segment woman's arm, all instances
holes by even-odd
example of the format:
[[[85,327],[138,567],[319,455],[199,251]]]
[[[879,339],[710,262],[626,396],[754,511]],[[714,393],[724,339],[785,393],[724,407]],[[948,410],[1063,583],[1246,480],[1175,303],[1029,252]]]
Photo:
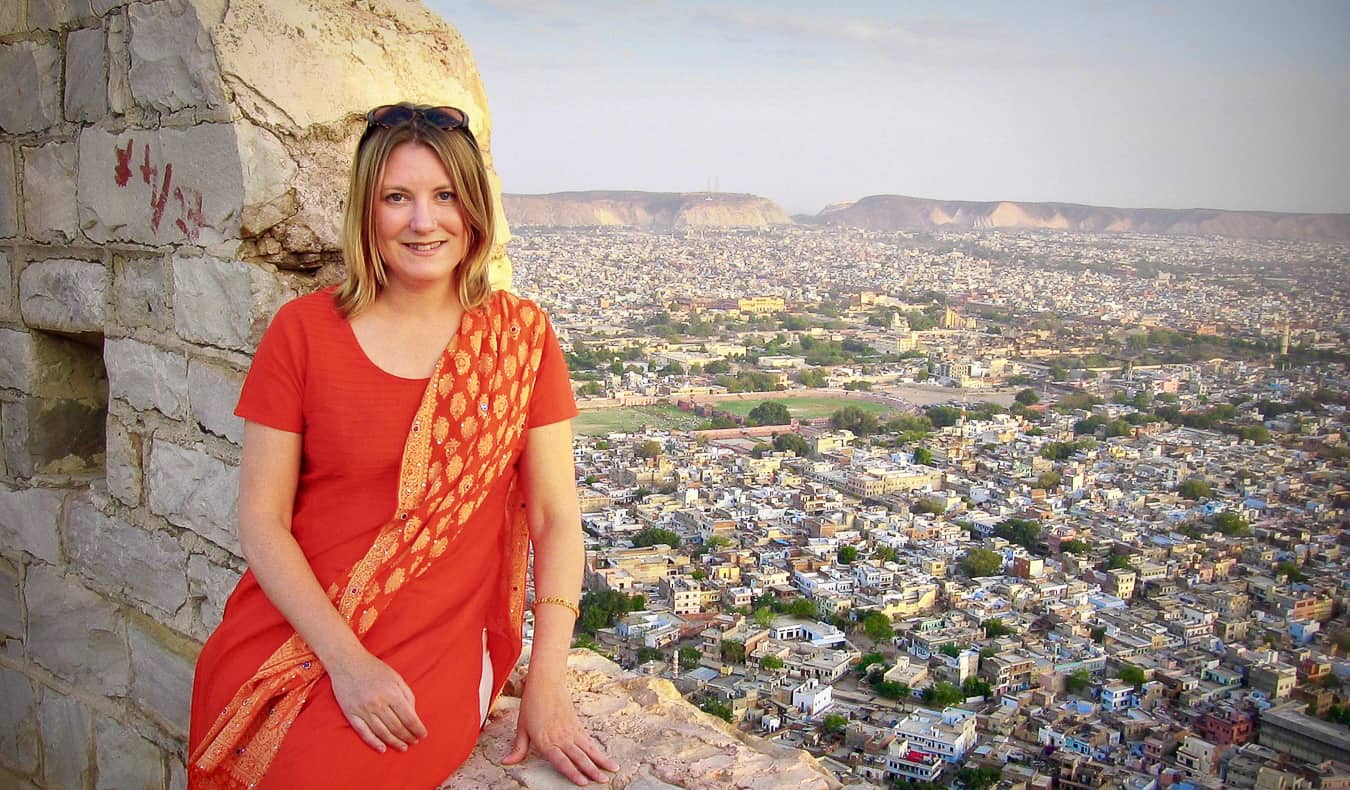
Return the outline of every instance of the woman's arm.
[[[301,459],[301,435],[246,420],[239,483],[239,539],[243,554],[265,594],[318,656],[332,680],[335,697],[351,725],[366,743],[382,753],[388,744],[402,751],[427,734],[415,711],[413,693],[396,671],[368,652],[328,598],[290,530]]]
[[[502,762],[507,765],[522,761],[532,747],[577,785],[606,780],[600,769],[616,771],[618,767],[580,726],[566,686],[566,664],[574,623],[573,612],[561,606],[548,604],[535,607],[534,636],[513,751]],[[521,464],[527,516],[534,549],[534,584],[536,598],[560,597],[574,602],[579,600],[584,560],[572,459],[570,420],[530,428]]]

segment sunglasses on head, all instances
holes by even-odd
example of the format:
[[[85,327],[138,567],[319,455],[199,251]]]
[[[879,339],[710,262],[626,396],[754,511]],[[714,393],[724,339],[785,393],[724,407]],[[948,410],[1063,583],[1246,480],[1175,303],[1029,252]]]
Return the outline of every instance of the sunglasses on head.
[[[466,112],[458,108],[447,106],[427,107],[396,104],[376,107],[366,114],[367,126],[361,141],[364,142],[374,128],[381,127],[391,128],[419,120],[431,126],[446,131],[461,129],[473,140],[473,135],[469,128],[469,118]]]

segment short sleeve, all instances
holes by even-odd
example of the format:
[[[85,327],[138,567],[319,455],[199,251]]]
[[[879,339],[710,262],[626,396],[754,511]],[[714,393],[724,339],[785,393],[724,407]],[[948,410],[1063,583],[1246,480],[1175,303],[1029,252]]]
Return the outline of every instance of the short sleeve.
[[[299,313],[293,303],[285,306],[277,313],[260,342],[247,375],[234,413],[241,418],[292,433],[302,433],[305,426],[303,407],[305,368],[307,346]]]
[[[547,322],[543,348],[535,386],[528,407],[527,428],[532,428],[574,418],[578,413],[572,391],[568,369],[551,322]]]

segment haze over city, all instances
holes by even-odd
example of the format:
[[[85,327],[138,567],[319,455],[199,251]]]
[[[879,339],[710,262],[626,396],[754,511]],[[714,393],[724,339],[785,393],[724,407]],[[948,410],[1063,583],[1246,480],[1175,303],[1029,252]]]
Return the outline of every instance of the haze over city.
[[[815,213],[828,204],[880,193],[962,200],[1060,201],[1126,207],[1208,208],[1350,213],[1350,182],[1343,142],[1350,134],[1350,6],[1338,2],[1144,3],[1118,8],[1062,3],[1022,5],[847,2],[827,8],[803,2],[701,4],[497,0],[469,5],[432,0],[429,4],[462,32],[478,63],[493,114],[493,152],[506,192],[531,193],[587,189],[750,192],[772,198],[794,213]]]

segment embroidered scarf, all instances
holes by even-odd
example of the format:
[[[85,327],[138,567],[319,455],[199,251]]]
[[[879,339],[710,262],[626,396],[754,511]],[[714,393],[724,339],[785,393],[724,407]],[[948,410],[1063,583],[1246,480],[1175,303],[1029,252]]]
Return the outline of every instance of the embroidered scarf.
[[[394,601],[401,587],[424,573],[460,536],[461,530],[505,471],[525,430],[527,408],[541,359],[547,321],[537,307],[506,292],[496,292],[482,309],[464,312],[460,328],[438,360],[413,421],[401,458],[397,512],[379,531],[369,551],[326,593],[358,637],[363,637]],[[312,689],[326,670],[300,635],[292,634],[237,691],[191,756],[188,768],[194,790],[247,790],[261,780]],[[497,596],[507,607],[507,621],[518,653],[524,606],[524,573],[529,545],[521,496],[514,485],[507,501],[504,567]]]

